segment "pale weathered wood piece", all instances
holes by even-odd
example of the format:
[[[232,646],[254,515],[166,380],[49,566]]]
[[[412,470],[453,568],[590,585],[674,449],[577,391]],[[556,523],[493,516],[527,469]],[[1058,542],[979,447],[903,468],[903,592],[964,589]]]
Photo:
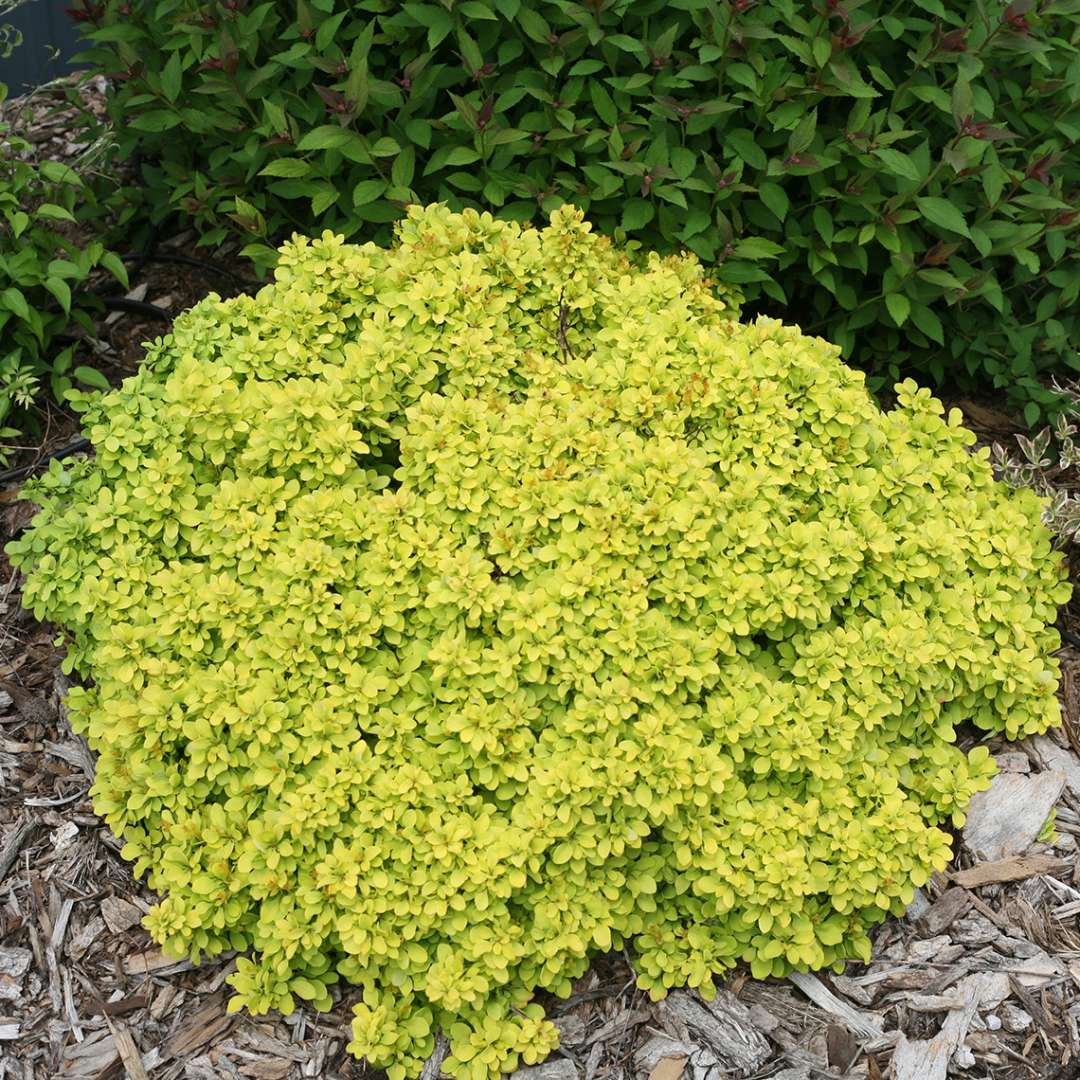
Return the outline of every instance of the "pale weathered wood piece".
[[[814,975],[796,972],[789,975],[788,979],[819,1007],[844,1023],[854,1034],[869,1038],[882,1034],[884,1026],[883,1018],[879,1015],[858,1010],[835,995]]]
[[[910,1040],[901,1033],[891,1064],[892,1080],[946,1080],[949,1063],[954,1053],[962,1047],[970,1025],[980,1006],[986,1003],[1000,1001],[1001,976],[996,973],[982,973],[966,977],[956,987],[955,996],[963,1002],[963,1006],[950,1012],[938,1034],[929,1040]]]
[[[996,776],[988,790],[977,793],[972,799],[963,831],[963,843],[976,856],[989,861],[1004,859],[1009,856],[1023,854],[1038,836],[1065,786],[1066,774],[1056,769],[1029,776],[1006,772]]]
[[[1038,735],[1030,738],[1026,744],[1030,746],[1045,769],[1065,773],[1066,785],[1073,794],[1080,796],[1080,760],[1071,750],[1061,747],[1050,735]]]
[[[721,991],[713,1002],[707,1004],[685,992],[673,992],[656,1010],[661,1013],[672,1012],[688,1029],[694,1042],[710,1049],[724,1070],[737,1076],[745,1076],[757,1071],[772,1054],[769,1042],[752,1021],[749,1009],[727,992]]]
[[[1068,861],[1048,854],[1013,855],[1004,859],[980,863],[968,869],[956,872],[950,875],[953,882],[966,888],[973,888],[985,885],[1020,880],[1037,875],[1057,873],[1071,866]]]

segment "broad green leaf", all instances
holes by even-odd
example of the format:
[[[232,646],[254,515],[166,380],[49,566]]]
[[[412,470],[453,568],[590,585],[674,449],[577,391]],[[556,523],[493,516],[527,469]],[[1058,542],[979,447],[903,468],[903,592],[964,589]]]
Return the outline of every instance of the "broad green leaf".
[[[752,133],[748,129],[738,128],[725,133],[723,140],[727,148],[733,151],[745,162],[754,168],[763,169],[767,163],[767,158],[765,153],[757,144]]]
[[[611,126],[615,125],[618,120],[618,111],[613,100],[599,80],[590,80],[589,87],[591,99],[597,114],[604,123]]]
[[[680,179],[685,179],[693,173],[697,163],[697,156],[692,150],[682,147],[675,147],[670,152],[670,165]]]
[[[71,222],[75,222],[75,217],[70,211],[63,207],[52,203],[41,203],[36,208],[35,213],[42,217]]]
[[[127,271],[121,258],[115,253],[110,251],[103,252],[98,261],[102,267],[109,271],[118,282],[126,288],[129,283]]]
[[[311,172],[311,167],[309,163],[301,159],[295,158],[281,158],[270,162],[260,171],[259,175],[276,177],[299,178],[308,176]]]
[[[161,109],[141,113],[128,121],[128,126],[134,129],[155,132],[162,132],[177,127],[183,119],[179,112]]]
[[[72,168],[66,164],[49,160],[39,162],[38,168],[44,178],[52,182],[76,185],[82,185],[82,180],[79,174]]]
[[[385,180],[367,180],[358,182],[353,191],[352,202],[354,207],[360,207],[372,202],[381,197],[386,190],[388,185]]]
[[[541,14],[532,7],[527,6],[520,8],[514,19],[527,36],[534,41],[547,43],[551,34],[551,27]]]
[[[834,234],[834,224],[831,216],[824,206],[818,206],[813,209],[812,218],[815,228],[827,247],[831,247],[833,242]]]
[[[25,297],[19,289],[13,286],[5,289],[0,295],[0,302],[8,309],[25,321],[30,321],[30,310]]]
[[[488,5],[480,0],[465,0],[465,2],[459,5],[457,10],[467,18],[473,19],[490,20],[497,20],[497,15]]]
[[[297,145],[297,149],[301,151],[312,150],[343,149],[359,141],[359,137],[353,132],[338,125],[325,125],[315,128],[308,132],[302,137]]]
[[[629,232],[635,231],[642,228],[654,219],[655,213],[653,204],[642,198],[630,198],[624,205],[621,223],[623,228]]]
[[[772,182],[764,182],[759,186],[758,193],[761,200],[776,217],[782,222],[787,216],[790,206],[790,201],[786,193],[780,185]]]
[[[412,183],[414,175],[416,154],[413,145],[405,145],[395,159],[391,171],[391,179],[394,186],[405,188],[409,188]]]
[[[739,241],[734,248],[733,255],[740,258],[755,259],[774,259],[783,253],[783,247],[762,237],[751,237]]]
[[[174,103],[179,95],[182,83],[183,70],[179,51],[173,51],[161,72],[161,83],[163,92],[170,103]]]
[[[916,203],[926,220],[940,227],[965,236],[970,236],[967,224],[962,213],[954,204],[940,197],[923,196],[917,198]]]
[[[65,314],[69,313],[71,308],[71,290],[69,285],[63,279],[56,277],[49,277],[43,282],[44,286],[57,300],[60,304]]]
[[[327,185],[321,188],[312,198],[311,202],[312,210],[312,214],[317,217],[323,213],[339,199],[341,192],[335,187]]]
[[[903,179],[917,182],[923,178],[914,160],[908,155],[892,148],[879,148],[871,152],[881,160],[890,173]]]
[[[817,109],[812,109],[802,118],[789,137],[787,147],[787,154],[801,153],[809,148],[813,142],[817,128]]]
[[[375,157],[386,157],[395,155],[399,153],[401,148],[398,142],[394,139],[388,136],[384,136],[379,138],[373,143],[368,148],[371,155]]]
[[[907,296],[901,293],[890,293],[885,298],[885,303],[888,311],[897,326],[902,326],[907,319],[911,309],[911,303]]]
[[[96,389],[106,391],[110,390],[111,386],[107,378],[100,371],[83,365],[75,367],[71,373],[72,376],[79,381]]]
[[[944,344],[944,329],[940,318],[926,305],[915,303],[911,305],[910,318],[911,322],[931,339],[939,344]]]

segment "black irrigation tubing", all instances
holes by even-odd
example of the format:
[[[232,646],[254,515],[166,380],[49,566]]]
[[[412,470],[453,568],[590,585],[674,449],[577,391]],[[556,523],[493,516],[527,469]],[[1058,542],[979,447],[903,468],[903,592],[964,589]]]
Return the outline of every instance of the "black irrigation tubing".
[[[1073,634],[1068,630],[1062,627],[1058,627],[1059,633],[1063,640],[1074,647],[1080,648],[1080,638]]]
[[[43,456],[31,464],[0,473],[0,487],[12,481],[23,479],[37,471],[52,460],[58,460],[89,449],[91,445],[89,439],[80,438],[64,446]]]
[[[169,312],[155,304],[123,297],[102,297],[102,302],[108,310],[140,315],[162,322],[171,323],[173,318]]]
[[[244,277],[227,268],[209,261],[178,253],[151,251],[144,253],[133,253],[120,255],[122,260],[135,262],[141,265],[148,262],[172,263],[195,268],[229,279],[236,285],[244,289],[260,289],[262,284]]]

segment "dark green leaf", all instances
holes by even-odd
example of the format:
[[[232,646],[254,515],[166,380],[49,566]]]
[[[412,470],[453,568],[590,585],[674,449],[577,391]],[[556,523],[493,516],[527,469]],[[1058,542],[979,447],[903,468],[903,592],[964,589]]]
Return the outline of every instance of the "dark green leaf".
[[[926,219],[935,225],[966,236],[970,235],[962,213],[953,203],[939,197],[919,197],[916,201],[919,208]]]
[[[770,182],[760,184],[759,191],[759,196],[761,200],[781,223],[786,218],[790,205],[790,200],[780,185]]]
[[[769,240],[758,237],[752,237],[740,241],[735,245],[734,254],[738,258],[757,259],[774,259],[783,253],[783,247]]]
[[[309,163],[301,159],[282,158],[270,162],[260,171],[259,175],[278,177],[300,178],[309,175],[311,171],[311,167]]]
[[[111,387],[107,379],[101,372],[87,366],[81,365],[75,367],[71,373],[74,378],[83,383],[96,389],[104,391],[109,391]]]
[[[352,201],[354,207],[359,207],[375,201],[386,191],[387,183],[382,180],[365,180],[359,182],[353,190]]]
[[[890,293],[885,298],[886,307],[890,315],[897,326],[902,326],[907,319],[911,309],[911,303],[907,296],[901,293]]]
[[[914,160],[908,155],[891,148],[874,149],[873,154],[881,160],[891,174],[912,181],[919,181],[923,178]]]
[[[173,104],[177,99],[181,88],[183,71],[179,52],[172,52],[162,71],[161,78],[162,89],[168,101]]]
[[[764,168],[768,162],[763,150],[757,145],[751,132],[743,128],[738,128],[725,133],[724,140],[727,148],[735,153],[745,162],[755,168]]]
[[[629,232],[635,231],[642,228],[652,220],[655,214],[654,205],[642,198],[630,198],[624,205],[621,223],[623,228]]]

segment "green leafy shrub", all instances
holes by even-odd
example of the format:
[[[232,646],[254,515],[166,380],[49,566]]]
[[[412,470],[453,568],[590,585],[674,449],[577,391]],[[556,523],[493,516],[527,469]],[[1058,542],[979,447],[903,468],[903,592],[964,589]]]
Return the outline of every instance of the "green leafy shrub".
[[[745,290],[749,303],[824,334],[873,374],[872,390],[913,365],[939,382],[980,380],[1027,398],[1029,422],[1054,399],[1039,373],[1078,365],[1080,273],[1077,251],[1080,115],[1080,8],[1075,0],[940,0],[797,3],[792,0],[588,0],[292,1],[211,5],[195,0],[132,5],[125,0],[83,0],[89,61],[118,80],[112,107],[123,152],[143,154],[145,179],[160,214],[179,209],[192,216],[212,244],[234,228],[253,237],[248,252],[265,263],[273,254],[264,239],[325,228],[382,240],[407,203],[441,201],[523,221],[570,201],[608,234],[621,230],[652,248],[688,247]]]
[[[75,363],[76,345],[57,341],[73,323],[95,335],[92,314],[100,309],[100,302],[84,287],[95,268],[102,267],[123,283],[127,280],[123,262],[98,239],[90,239],[78,226],[100,214],[100,206],[90,185],[77,170],[62,162],[40,158],[16,124],[0,116],[0,439],[18,437],[29,423],[29,412],[45,381],[56,400],[63,401],[76,380],[87,386],[107,388],[109,383],[97,369]],[[6,99],[7,87],[0,82],[0,107]],[[0,462],[6,457],[0,446]]]
[[[325,1007],[338,977],[362,987],[351,1049],[399,1077],[417,1074],[440,1029],[452,1042],[447,1072],[476,1080],[546,1055],[556,1036],[531,998],[538,986],[566,995],[595,952],[630,946],[641,986],[657,997],[675,985],[711,990],[712,974],[746,960],[757,977],[869,957],[868,931],[950,858],[946,831],[993,772],[986,747],[959,751],[953,728],[963,720],[1013,737],[1044,730],[1058,718],[1055,608],[1070,594],[1033,493],[1000,486],[969,431],[910,381],[885,415],[831,345],[767,318],[745,326],[693,256],[640,256],[611,244],[567,208],[542,232],[436,206],[411,209],[392,249],[296,238],[282,249],[274,282],[255,296],[204,300],[152,345],[141,373],[89,405],[85,424],[97,458],[49,471],[26,490],[44,509],[8,553],[28,573],[23,602],[71,630],[68,664],[95,680],[68,697],[73,722],[99,754],[94,802],[163,900],[146,921],[155,939],[174,955],[252,949],[231,978],[237,1007],[292,1009],[297,998]]]

